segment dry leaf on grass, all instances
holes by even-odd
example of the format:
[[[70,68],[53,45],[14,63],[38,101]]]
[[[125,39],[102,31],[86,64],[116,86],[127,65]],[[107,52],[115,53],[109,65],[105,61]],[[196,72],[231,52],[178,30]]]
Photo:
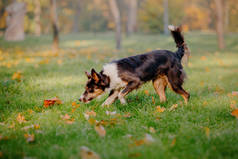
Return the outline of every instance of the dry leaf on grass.
[[[156,133],[155,129],[152,127],[149,128],[150,133]]]
[[[208,127],[204,127],[206,136],[209,137],[210,135],[210,129]]]
[[[95,152],[94,152],[87,147],[86,146],[82,146],[81,148],[80,146],[80,155],[81,159],[100,159],[100,156]]]
[[[88,112],[84,113],[84,116],[87,121],[89,118],[90,117],[95,117],[96,116],[96,112],[92,111],[86,111]]]
[[[35,141],[35,137],[34,134],[24,134],[24,136],[27,142],[30,143]]]
[[[163,107],[157,106],[156,109],[157,112],[161,113],[165,111],[166,109]]]
[[[150,91],[146,90],[143,92],[148,96],[149,96],[149,92]]]
[[[62,104],[62,102],[59,98],[55,97],[56,98],[48,99],[44,100],[44,102],[43,106],[46,108],[50,107],[48,106],[54,106],[52,105],[59,104],[57,105]]]
[[[232,96],[238,96],[238,91],[232,91]]]
[[[144,139],[143,139],[146,144],[150,144],[154,142],[155,141],[151,135],[149,134],[145,134],[145,135]]]
[[[178,104],[173,104],[169,109],[169,111],[171,111],[175,110],[178,106]]]
[[[66,122],[64,123],[70,124],[74,123],[74,119],[72,118],[67,114],[66,114],[63,116],[60,117]]]
[[[110,112],[111,111],[106,111],[106,115],[116,115],[116,111]]]
[[[21,81],[22,75],[22,73],[20,72],[15,72],[12,76],[12,80],[14,80]]]
[[[21,116],[21,113],[19,113],[16,119],[17,119],[17,120],[20,124],[26,122],[25,118],[22,114]]]
[[[176,142],[176,138],[174,138],[171,143],[171,146],[174,146]]]
[[[95,126],[95,130],[98,134],[100,137],[105,137],[106,133],[106,131],[102,125],[97,125],[99,126]]]
[[[233,116],[237,118],[238,118],[238,109],[236,109],[232,111],[231,114]]]

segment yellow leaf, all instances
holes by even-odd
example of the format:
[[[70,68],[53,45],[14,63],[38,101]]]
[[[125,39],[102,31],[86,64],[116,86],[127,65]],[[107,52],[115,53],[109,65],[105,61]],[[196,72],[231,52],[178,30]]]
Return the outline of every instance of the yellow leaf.
[[[103,126],[101,125],[97,125],[99,126],[95,126],[95,130],[98,134],[99,136],[104,137],[105,137],[106,133],[106,132]]]
[[[209,137],[210,135],[210,129],[208,127],[204,127],[206,136]]]

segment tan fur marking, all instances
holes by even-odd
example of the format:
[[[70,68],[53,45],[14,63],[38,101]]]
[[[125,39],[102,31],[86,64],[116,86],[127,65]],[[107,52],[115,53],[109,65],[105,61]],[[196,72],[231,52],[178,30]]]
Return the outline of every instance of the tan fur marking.
[[[163,102],[167,101],[166,100],[165,90],[167,85],[168,85],[168,81],[166,76],[160,76],[155,80],[153,81],[153,85],[156,92],[160,97],[160,101]]]

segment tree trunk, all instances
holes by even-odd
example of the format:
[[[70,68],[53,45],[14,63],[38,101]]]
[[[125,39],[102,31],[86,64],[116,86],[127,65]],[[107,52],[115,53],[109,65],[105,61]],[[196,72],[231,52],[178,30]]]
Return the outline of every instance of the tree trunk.
[[[34,16],[35,28],[35,34],[36,36],[40,36],[41,34],[41,27],[40,22],[41,8],[40,0],[34,0],[35,6]]]
[[[114,20],[114,21],[116,25],[116,49],[118,49],[118,51],[121,47],[121,26],[120,13],[119,9],[117,5],[116,0],[109,0],[110,7]]]
[[[168,10],[168,0],[163,0],[164,14],[163,14],[164,28],[164,34],[168,35],[169,34],[168,27],[169,23],[168,25],[169,21],[169,17],[168,13],[169,15]]]
[[[229,32],[229,12],[230,10],[229,1],[226,1],[225,4],[225,32]]]
[[[128,14],[129,12],[128,16],[127,29],[127,33],[129,37],[132,33],[134,33],[136,28],[137,14],[137,0],[130,0],[129,3],[129,7],[128,7],[129,9]]]
[[[223,49],[225,48],[224,39],[224,30],[223,15],[223,11],[222,0],[215,0],[216,12],[216,28],[218,40],[218,43],[219,49]]]
[[[7,28],[5,34],[5,40],[10,41],[15,41],[24,40],[25,35],[24,32],[24,18],[26,11],[26,4],[23,2],[15,2],[11,4],[6,8],[6,10],[8,14],[6,21],[7,19]]]
[[[53,31],[53,50],[54,52],[58,51],[59,47],[59,34],[58,25],[58,21],[56,9],[56,0],[50,0],[50,5],[51,19]]]
[[[76,3],[75,9],[74,22],[73,30],[74,32],[78,32],[79,30],[79,24],[80,10],[80,0],[77,0]]]

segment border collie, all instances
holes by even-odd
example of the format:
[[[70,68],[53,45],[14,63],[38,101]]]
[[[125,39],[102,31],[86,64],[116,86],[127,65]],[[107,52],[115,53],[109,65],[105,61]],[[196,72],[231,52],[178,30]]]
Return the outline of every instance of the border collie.
[[[167,85],[176,93],[180,94],[183,98],[186,104],[189,100],[190,94],[183,89],[182,86],[184,82],[185,77],[185,73],[182,66],[181,61],[184,55],[189,55],[189,49],[185,43],[184,38],[181,32],[183,28],[170,25],[168,27],[173,37],[178,48],[176,52],[172,52],[167,50],[155,50],[147,53],[116,60],[104,65],[102,70],[99,74],[92,68],[91,73],[85,72],[88,79],[85,88],[85,92],[81,96],[79,100],[85,103],[89,103],[93,99],[101,95],[105,92],[109,92],[109,96],[102,105],[111,105],[118,98],[122,104],[126,104],[125,96],[132,91],[138,88],[143,84],[148,81],[152,81],[155,90],[160,97],[160,102],[165,102],[166,100],[165,92]]]

